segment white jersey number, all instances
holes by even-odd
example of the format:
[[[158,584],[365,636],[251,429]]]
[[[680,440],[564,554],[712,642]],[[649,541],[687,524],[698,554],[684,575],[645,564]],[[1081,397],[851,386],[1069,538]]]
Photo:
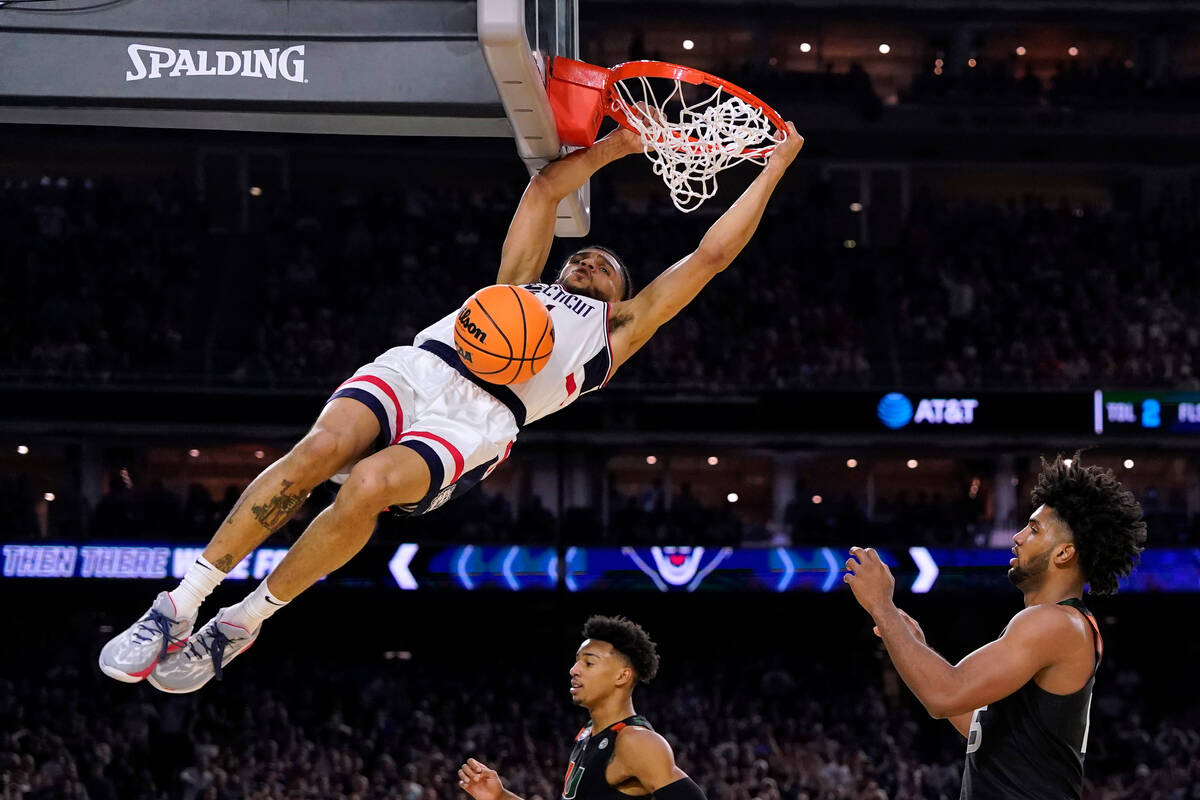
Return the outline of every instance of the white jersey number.
[[[972,717],[967,739],[967,754],[973,753],[977,751],[981,745],[983,736],[983,732],[982,725],[979,719],[980,712],[987,709],[986,705],[974,711]]]

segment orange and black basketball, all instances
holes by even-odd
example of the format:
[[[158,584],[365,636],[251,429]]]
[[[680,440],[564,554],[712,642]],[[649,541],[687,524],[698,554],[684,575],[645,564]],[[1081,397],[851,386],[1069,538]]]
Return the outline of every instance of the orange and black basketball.
[[[467,300],[456,318],[454,337],[456,349],[465,366],[482,379],[495,384],[519,383],[533,377],[548,361],[552,353],[555,336],[551,316],[542,302],[532,293],[520,287],[508,285],[495,285],[479,290]]]

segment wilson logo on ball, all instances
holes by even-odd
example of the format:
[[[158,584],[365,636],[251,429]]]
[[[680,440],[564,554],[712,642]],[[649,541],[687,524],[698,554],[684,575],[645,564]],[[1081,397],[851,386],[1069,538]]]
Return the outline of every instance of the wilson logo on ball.
[[[482,343],[486,343],[487,337],[486,332],[479,328],[475,323],[470,320],[470,312],[469,308],[464,308],[461,312],[458,318],[458,322],[466,332]]]
[[[552,318],[540,299],[524,288],[503,284],[483,288],[470,297],[454,319],[453,341],[463,365],[477,377],[487,382],[502,385],[518,383],[528,380],[538,373],[550,359],[554,344],[554,330]]]

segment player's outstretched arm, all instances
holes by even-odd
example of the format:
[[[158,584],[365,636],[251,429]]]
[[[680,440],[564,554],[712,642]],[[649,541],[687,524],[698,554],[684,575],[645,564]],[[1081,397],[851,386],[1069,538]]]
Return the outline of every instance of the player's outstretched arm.
[[[458,770],[459,786],[475,800],[523,800],[518,796],[505,789],[496,771],[473,758],[469,758]]]
[[[668,742],[659,734],[645,728],[632,727],[622,730],[617,740],[613,759],[624,779],[633,778],[657,800],[705,800],[705,796],[699,787],[675,762],[673,752]]]
[[[540,277],[552,244],[559,202],[580,187],[599,169],[617,159],[642,150],[642,140],[638,135],[624,128],[618,128],[591,147],[577,150],[543,168],[539,174],[532,176],[511,223],[502,251],[497,283],[517,285],[534,282]]]
[[[892,600],[894,578],[875,550],[853,547],[844,578],[860,604],[872,617],[899,675],[930,714],[937,719],[957,717],[1011,695],[1045,668],[1059,662],[1078,641],[1072,619],[1053,606],[1034,606],[1019,613],[1010,622],[1001,638],[971,653],[956,665],[952,665],[918,638]]]
[[[967,712],[951,716],[946,718],[964,738],[968,737],[973,712]],[[924,632],[918,622],[903,610],[897,609],[898,613],[909,629],[914,638],[923,645],[927,644]],[[873,630],[876,636],[882,636],[880,628],[876,625]]]
[[[633,298],[612,307],[610,344],[615,366],[619,366],[641,348],[659,327],[671,319],[694,298],[712,278],[729,266],[753,236],[772,193],[803,144],[803,139],[789,121],[787,139],[778,146],[761,172],[739,198],[708,230],[696,250],[663,272]]]

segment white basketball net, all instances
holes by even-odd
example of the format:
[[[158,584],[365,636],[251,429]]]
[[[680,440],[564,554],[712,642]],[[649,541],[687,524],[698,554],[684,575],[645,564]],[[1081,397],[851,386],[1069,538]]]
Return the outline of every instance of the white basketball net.
[[[652,163],[654,173],[662,177],[677,208],[686,213],[696,209],[717,191],[716,174],[746,160],[763,166],[779,140],[773,132],[774,126],[761,109],[733,95],[722,97],[724,90],[718,86],[706,99],[690,104],[685,101],[681,79],[657,79],[663,84],[674,83],[673,87],[660,103],[649,78],[636,76],[617,81],[613,109],[621,111],[645,142],[645,153]],[[679,111],[669,111],[667,106],[678,102]]]

